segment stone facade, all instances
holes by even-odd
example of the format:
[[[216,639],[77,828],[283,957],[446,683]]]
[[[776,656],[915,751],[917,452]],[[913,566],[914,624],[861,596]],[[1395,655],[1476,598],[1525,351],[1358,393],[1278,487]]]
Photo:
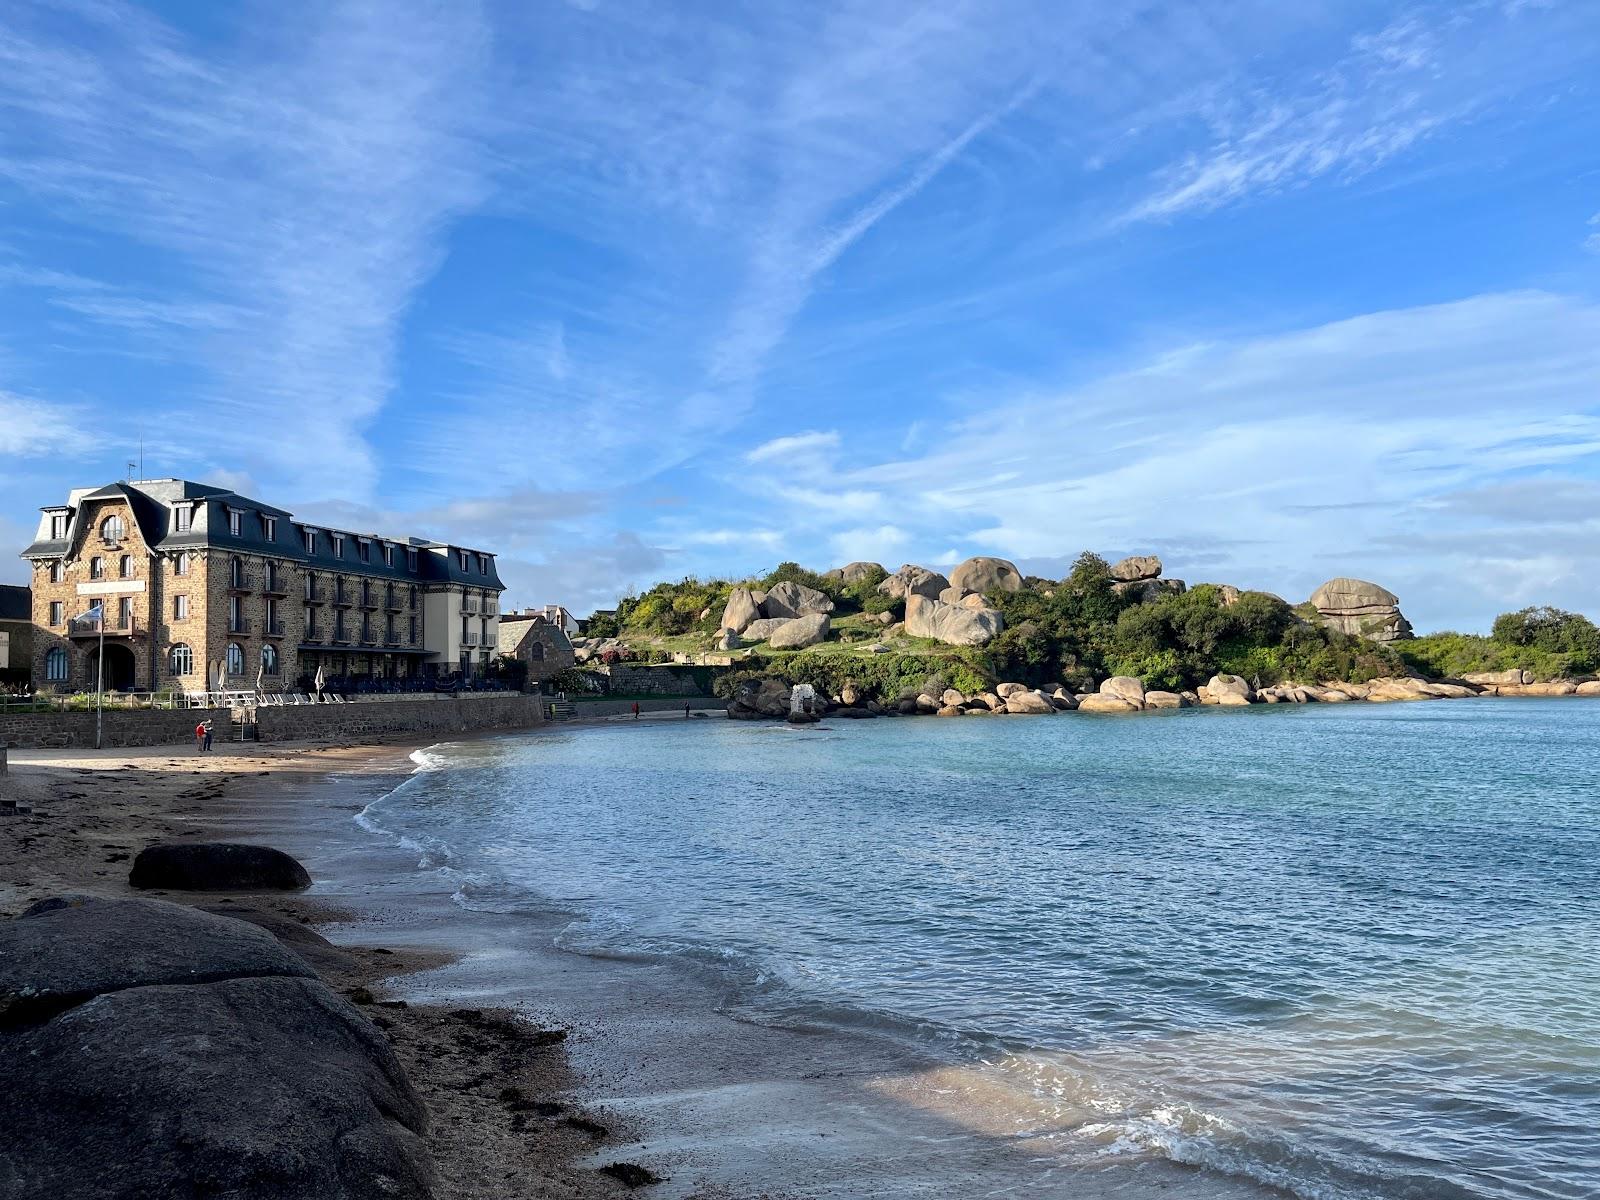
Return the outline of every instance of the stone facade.
[[[640,666],[616,664],[591,668],[609,677],[611,692],[626,695],[655,695],[689,697],[711,695],[710,683],[717,672],[708,668],[699,669],[667,666]]]
[[[539,684],[576,665],[573,645],[562,628],[539,615],[508,613],[501,616],[498,629],[498,654],[523,662],[527,669],[527,684]]]
[[[159,480],[74,492],[66,505],[45,509],[38,536],[24,554],[33,564],[31,663],[35,685],[60,692],[94,689],[101,641],[94,629],[72,623],[99,600],[106,606],[105,677],[110,689],[200,691],[223,690],[253,690],[259,677],[265,690],[305,690],[320,666],[328,679],[402,678],[425,673],[479,670],[492,658],[500,585],[491,554],[419,539],[399,540],[310,526],[284,512],[226,491],[178,480]]]

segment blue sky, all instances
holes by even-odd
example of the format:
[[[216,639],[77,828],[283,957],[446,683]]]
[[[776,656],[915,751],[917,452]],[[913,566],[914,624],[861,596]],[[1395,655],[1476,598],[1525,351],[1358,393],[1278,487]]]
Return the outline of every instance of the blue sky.
[[[147,472],[226,483],[313,518],[494,547],[516,603],[561,600],[583,611],[661,578],[755,571],[788,557],[822,568],[855,558],[934,564],[991,552],[1054,576],[1081,550],[1160,553],[1174,576],[1267,588],[1295,601],[1335,573],[1373,578],[1395,590],[1418,628],[1485,628],[1496,611],[1543,601],[1600,614],[1593,564],[1600,549],[1600,12],[1586,0],[1439,3],[834,3],[176,4],[11,0],[0,39],[0,544],[22,546],[41,503],[122,475],[143,436]]]

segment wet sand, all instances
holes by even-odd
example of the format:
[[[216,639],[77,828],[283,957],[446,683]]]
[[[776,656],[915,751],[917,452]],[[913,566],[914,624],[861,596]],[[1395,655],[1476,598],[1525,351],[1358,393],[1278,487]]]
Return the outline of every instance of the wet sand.
[[[982,1064],[950,1064],[871,1031],[796,1030],[751,1024],[724,1017],[715,979],[679,962],[603,959],[561,951],[554,941],[570,918],[551,912],[477,913],[455,903],[453,880],[419,866],[416,854],[355,824],[355,815],[409,776],[413,745],[227,746],[206,757],[167,748],[113,752],[16,751],[0,794],[49,815],[0,813],[0,914],[11,916],[34,899],[71,890],[126,895],[127,857],[152,840],[228,838],[273,844],[301,858],[317,883],[304,897],[229,898],[273,917],[311,923],[341,948],[313,963],[334,986],[353,996],[386,1032],[434,1117],[430,1142],[439,1165],[442,1197],[614,1197],[630,1190],[605,1167],[635,1163],[662,1179],[639,1193],[657,1197],[907,1197],[912,1196],[1233,1197],[1265,1194],[1160,1161],[1088,1163],[1063,1151],[1061,1125],[1040,1123],[1017,1098],[997,1092]],[[169,896],[212,906],[220,898]]]

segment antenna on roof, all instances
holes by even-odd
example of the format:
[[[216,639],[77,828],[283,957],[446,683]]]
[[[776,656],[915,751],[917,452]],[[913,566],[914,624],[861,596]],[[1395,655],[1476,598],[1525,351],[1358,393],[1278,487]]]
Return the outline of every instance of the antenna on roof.
[[[139,470],[141,479],[146,478],[145,471],[144,440],[141,431],[139,446]]]

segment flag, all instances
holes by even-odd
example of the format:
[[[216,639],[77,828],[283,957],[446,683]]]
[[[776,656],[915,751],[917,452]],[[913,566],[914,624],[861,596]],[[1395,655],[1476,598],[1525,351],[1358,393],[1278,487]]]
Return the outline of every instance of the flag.
[[[101,630],[104,620],[104,601],[99,601],[85,613],[72,619],[71,625],[74,631],[89,632]]]

